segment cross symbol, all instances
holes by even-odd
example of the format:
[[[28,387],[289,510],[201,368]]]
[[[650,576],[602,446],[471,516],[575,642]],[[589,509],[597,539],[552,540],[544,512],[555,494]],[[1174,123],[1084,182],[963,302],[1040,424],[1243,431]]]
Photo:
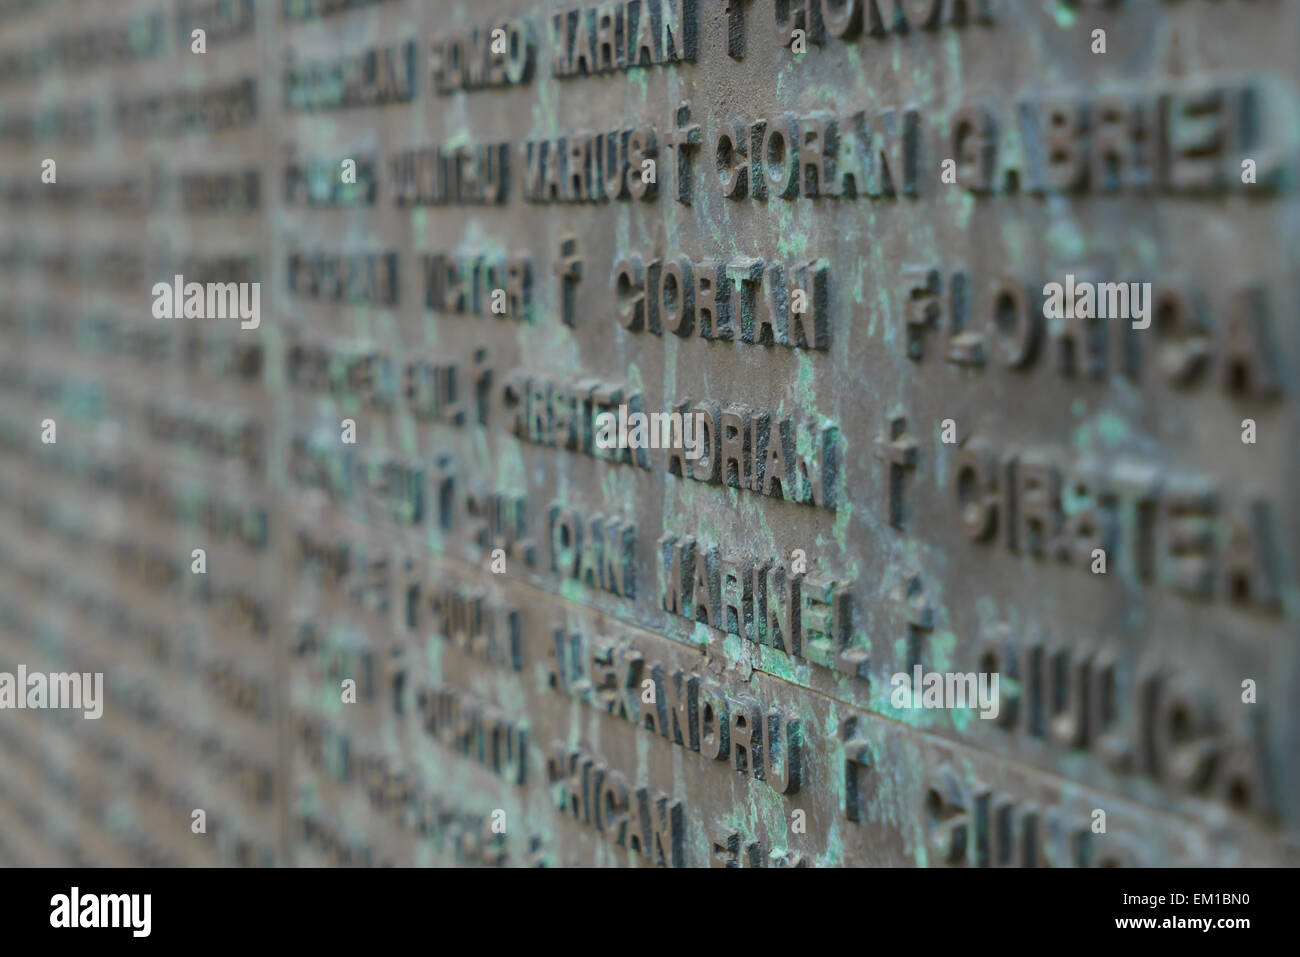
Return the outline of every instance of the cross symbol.
[[[728,26],[727,31],[728,38],[727,47],[728,55],[735,60],[743,59],[745,50],[745,36],[743,14],[743,8],[747,0],[724,0],[724,9],[727,15]]]
[[[847,718],[841,726],[841,738],[843,742],[845,759],[846,815],[850,821],[860,822],[864,819],[869,792],[869,788],[864,788],[860,779],[860,773],[874,774],[873,750],[862,731],[863,718],[855,715]]]
[[[560,256],[553,268],[555,275],[560,279],[562,288],[561,300],[561,321],[571,327],[575,324],[575,287],[582,274],[582,259],[578,249],[578,240],[576,236],[566,236],[561,239],[560,248]]]
[[[667,148],[676,148],[676,176],[678,201],[684,205],[690,205],[691,191],[691,153],[700,146],[701,132],[698,124],[690,125],[691,110],[689,104],[683,104],[676,110],[675,121],[675,128],[665,134],[665,144]]]
[[[911,572],[900,586],[893,589],[890,597],[898,605],[902,606],[904,619],[907,629],[908,660],[906,665],[909,670],[921,662],[921,643],[925,633],[933,630],[933,610],[926,600],[921,575]]]
[[[885,463],[887,483],[886,504],[890,524],[898,528],[902,528],[905,511],[902,491],[904,471],[916,467],[918,459],[918,444],[907,433],[906,417],[898,416],[890,420],[887,434],[876,438],[877,454]]]

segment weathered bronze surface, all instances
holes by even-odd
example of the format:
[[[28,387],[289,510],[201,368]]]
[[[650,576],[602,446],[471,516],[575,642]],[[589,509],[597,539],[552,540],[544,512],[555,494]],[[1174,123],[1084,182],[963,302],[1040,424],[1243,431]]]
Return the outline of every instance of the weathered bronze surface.
[[[993,0],[369,0],[0,2],[0,672],[104,672],[104,715],[0,707],[0,864],[895,866],[1265,865],[1300,862],[1300,437],[1296,166],[1299,5],[1279,0],[1092,2]],[[703,414],[703,450],[600,447],[601,412]],[[898,691],[897,675],[998,675],[996,708],[940,707]],[[259,317],[184,318],[187,282],[261,284]]]

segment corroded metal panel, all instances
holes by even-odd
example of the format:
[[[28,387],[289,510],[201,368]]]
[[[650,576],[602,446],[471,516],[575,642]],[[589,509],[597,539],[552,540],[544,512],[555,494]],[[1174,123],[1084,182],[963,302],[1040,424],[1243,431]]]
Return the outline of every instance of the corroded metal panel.
[[[0,2],[0,824],[0,860],[9,863],[606,866],[1037,866],[1294,864],[1300,855],[1300,552],[1296,154],[1298,6],[1278,0],[1020,3],[1009,0],[437,0]],[[101,716],[54,688],[59,675],[102,675]]]

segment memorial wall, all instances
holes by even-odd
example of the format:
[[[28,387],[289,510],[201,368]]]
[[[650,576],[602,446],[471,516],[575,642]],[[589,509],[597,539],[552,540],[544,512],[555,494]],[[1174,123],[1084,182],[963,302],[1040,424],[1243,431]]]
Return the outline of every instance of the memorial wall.
[[[1300,5],[1286,0],[84,0],[0,0],[0,866],[1232,867],[1300,864],[1300,203],[1296,198]]]

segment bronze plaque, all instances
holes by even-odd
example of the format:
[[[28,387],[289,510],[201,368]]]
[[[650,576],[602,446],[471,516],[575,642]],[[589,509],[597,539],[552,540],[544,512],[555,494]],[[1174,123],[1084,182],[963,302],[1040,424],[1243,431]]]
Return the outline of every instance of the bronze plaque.
[[[1300,455],[1296,52],[1300,6],[1283,0],[605,0],[124,0],[0,3],[0,864],[532,866],[1244,866],[1300,861]]]

